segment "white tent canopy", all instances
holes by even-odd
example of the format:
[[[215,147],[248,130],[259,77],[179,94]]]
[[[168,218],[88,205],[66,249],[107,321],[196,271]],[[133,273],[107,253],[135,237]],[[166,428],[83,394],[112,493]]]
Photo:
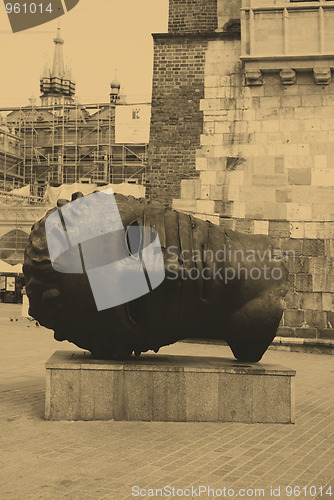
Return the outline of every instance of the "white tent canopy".
[[[17,264],[14,266],[11,265],[2,260],[0,260],[0,273],[8,273],[21,274],[22,272],[22,264]]]
[[[30,185],[26,185],[26,186],[19,188],[14,189],[9,192],[9,194],[17,196],[29,197],[30,195]]]
[[[15,272],[20,274],[23,273],[23,265],[19,263],[13,266],[11,266],[12,268],[12,272]]]
[[[46,189],[45,196],[45,200],[55,204],[58,199],[62,198],[70,200],[73,193],[77,192],[81,192],[85,195],[93,193],[96,190],[103,191],[103,190],[112,188],[115,193],[126,195],[131,195],[137,198],[141,198],[145,197],[145,186],[137,184],[126,183],[114,184],[110,184],[100,187],[95,184],[85,183],[75,183],[73,184],[63,184],[58,187],[55,187],[48,185]]]

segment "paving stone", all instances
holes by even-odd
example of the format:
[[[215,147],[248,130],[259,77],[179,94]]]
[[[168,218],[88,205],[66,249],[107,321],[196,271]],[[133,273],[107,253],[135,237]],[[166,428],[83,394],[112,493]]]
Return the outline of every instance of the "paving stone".
[[[54,342],[51,332],[27,320],[9,321],[9,316],[20,316],[20,306],[0,304],[0,337],[1,341],[0,362],[0,498],[6,500],[21,500],[104,499],[108,500],[133,499],[131,489],[135,484],[142,488],[159,488],[169,485],[181,488],[208,484],[211,488],[265,488],[265,498],[270,500],[270,487],[301,486],[329,486],[333,476],[333,418],[334,402],[332,396],[333,358],[329,356],[269,350],[264,356],[263,362],[284,365],[296,370],[296,425],[266,424],[150,422],[48,422],[43,420],[45,387],[44,363],[57,350],[76,350],[72,344]],[[180,343],[163,349],[161,353],[170,354],[231,357],[228,347],[215,345]],[[287,498],[283,491],[280,498]]]

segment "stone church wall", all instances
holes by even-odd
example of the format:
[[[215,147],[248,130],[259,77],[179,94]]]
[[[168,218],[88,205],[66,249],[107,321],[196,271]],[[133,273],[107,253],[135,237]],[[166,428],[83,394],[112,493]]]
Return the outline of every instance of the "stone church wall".
[[[240,35],[235,32],[211,32],[213,23],[198,18],[200,22],[187,24],[191,12],[196,18],[197,2],[171,1],[171,9],[178,7],[178,12],[170,13],[170,27],[176,30],[178,15],[189,10],[183,17],[184,23],[198,33],[184,34],[185,28],[179,19],[180,33],[156,37],[150,155],[151,170],[149,196],[169,204],[173,201],[173,207],[238,231],[274,236],[283,252],[291,252],[287,263],[290,273],[290,289],[286,298],[286,310],[278,332],[279,336],[321,339],[333,339],[334,315],[333,300],[334,282],[334,83],[316,84],[313,71],[298,71],[294,83],[284,84],[278,72],[263,74],[262,84],[247,85],[244,68],[240,59],[241,51]]]

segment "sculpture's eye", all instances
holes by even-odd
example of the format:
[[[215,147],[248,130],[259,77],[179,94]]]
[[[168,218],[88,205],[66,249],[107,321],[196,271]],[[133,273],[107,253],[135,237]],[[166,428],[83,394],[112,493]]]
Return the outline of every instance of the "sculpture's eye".
[[[142,228],[138,224],[136,220],[127,227],[125,235],[126,243],[127,248],[129,253],[133,258],[138,259],[139,257],[139,252],[141,248],[142,240]]]

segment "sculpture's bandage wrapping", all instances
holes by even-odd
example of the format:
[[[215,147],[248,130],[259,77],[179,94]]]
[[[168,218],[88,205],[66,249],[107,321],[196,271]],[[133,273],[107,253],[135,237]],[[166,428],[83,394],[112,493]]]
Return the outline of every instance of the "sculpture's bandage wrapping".
[[[90,350],[94,356],[106,358],[125,358],[133,352],[137,354],[151,349],[157,351],[162,346],[187,338],[202,338],[226,340],[238,360],[255,361],[260,359],[274,337],[283,312],[283,299],[287,290],[287,271],[282,259],[272,257],[273,241],[266,236],[241,234],[155,204],[116,194],[115,197],[124,228],[136,225],[154,228],[158,233],[163,254],[166,278],[157,288],[138,299],[109,309],[98,311],[86,273],[80,274],[69,274],[57,272],[52,266],[46,240],[45,227],[46,218],[56,209],[51,210],[33,226],[25,256],[24,270],[27,292],[30,302],[30,314],[43,325],[54,330],[56,340],[68,340],[83,348]],[[57,205],[65,205],[68,201],[62,200]],[[113,244],[107,239],[106,244]]]

